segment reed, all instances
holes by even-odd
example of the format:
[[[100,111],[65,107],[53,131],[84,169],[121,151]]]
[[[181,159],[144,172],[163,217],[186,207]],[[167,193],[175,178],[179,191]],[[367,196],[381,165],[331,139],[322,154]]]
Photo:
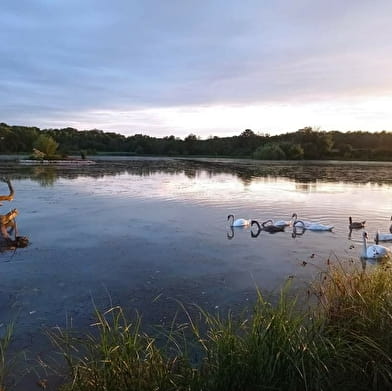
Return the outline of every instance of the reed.
[[[362,270],[358,268],[352,268],[348,269],[340,264],[331,266],[318,287],[320,300],[319,305],[319,316],[325,320],[325,335],[332,335],[336,338],[342,338],[352,352],[346,364],[346,371],[355,375],[352,381],[370,389],[392,389],[392,270],[390,264],[378,265],[367,270]]]
[[[318,299],[315,304],[306,308],[298,305],[296,299],[291,297],[289,287],[285,286],[282,290],[278,301],[273,305],[259,292],[251,313],[238,314],[213,314],[197,307],[198,316],[191,316],[184,307],[189,320],[177,326],[173,325],[167,332],[150,335],[142,331],[141,320],[137,315],[133,321],[128,320],[121,308],[115,307],[104,313],[96,312],[97,321],[93,332],[87,335],[78,336],[69,331],[58,329],[50,335],[68,363],[69,375],[64,390],[88,391],[103,390],[182,390],[195,391],[310,390],[392,390],[392,270],[386,266],[375,268],[366,272],[337,265],[331,267],[313,287]]]
[[[11,342],[13,334],[13,327],[14,327],[13,323],[9,323],[5,328],[4,334],[0,338],[0,391],[5,391],[7,386],[6,382],[9,374],[10,374],[13,363],[14,360],[8,357],[8,352],[9,346]]]
[[[139,390],[187,390],[184,386],[192,382],[193,371],[185,358],[179,352],[170,356],[165,354],[164,350],[157,347],[156,338],[152,337],[141,331],[141,319],[137,315],[134,321],[128,321],[120,307],[115,307],[104,313],[96,311],[97,322],[93,325],[95,329],[93,333],[81,337],[71,332],[58,329],[50,333],[51,339],[60,350],[69,368],[69,381],[63,390],[108,390],[112,391]]]

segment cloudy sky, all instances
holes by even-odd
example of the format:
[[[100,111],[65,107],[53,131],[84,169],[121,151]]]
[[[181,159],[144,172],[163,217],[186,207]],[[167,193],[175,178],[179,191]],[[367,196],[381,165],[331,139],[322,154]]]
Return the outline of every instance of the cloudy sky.
[[[182,137],[192,132],[202,137],[238,134],[247,128],[272,134],[296,130],[305,126],[318,126],[326,130],[392,130],[392,0],[164,0],[112,0],[0,0],[0,122],[46,128],[71,126],[80,129],[99,129],[127,134],[142,133],[157,136],[173,134]]]

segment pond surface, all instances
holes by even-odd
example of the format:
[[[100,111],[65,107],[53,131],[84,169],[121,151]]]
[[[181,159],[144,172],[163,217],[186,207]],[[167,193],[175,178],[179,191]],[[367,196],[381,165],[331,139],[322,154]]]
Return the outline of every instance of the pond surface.
[[[0,213],[4,214],[14,207],[21,211],[17,219],[20,234],[30,237],[30,245],[26,248],[0,253],[0,316],[1,330],[8,321],[16,319],[14,350],[27,349],[33,358],[50,350],[42,330],[58,325],[65,326],[68,317],[76,327],[84,328],[91,323],[94,303],[99,309],[119,304],[128,309],[138,309],[147,323],[169,322],[178,307],[176,300],[186,303],[196,303],[209,310],[243,307],[254,299],[256,285],[264,292],[276,292],[290,276],[298,286],[308,283],[326,264],[327,259],[352,259],[358,262],[362,246],[362,229],[349,233],[348,216],[358,221],[367,220],[366,228],[372,240],[377,229],[388,233],[392,211],[392,165],[387,163],[345,163],[341,162],[295,163],[260,162],[213,159],[117,159],[111,161],[99,160],[96,165],[76,168],[25,167],[9,161],[0,161],[0,175],[11,177],[15,190],[15,199],[11,203],[3,202]],[[274,234],[263,232],[252,238],[250,228],[230,230],[227,223],[227,214],[264,221],[270,218],[289,220],[294,212],[304,219],[334,225],[333,232],[309,232],[295,236],[289,227],[285,232]],[[7,185],[0,182],[0,194],[8,194]]]

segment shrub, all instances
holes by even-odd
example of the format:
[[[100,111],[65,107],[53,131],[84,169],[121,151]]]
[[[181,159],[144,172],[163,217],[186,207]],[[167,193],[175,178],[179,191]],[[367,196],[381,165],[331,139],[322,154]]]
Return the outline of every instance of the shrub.
[[[51,157],[55,155],[58,147],[59,145],[52,137],[42,134],[41,134],[34,143],[34,148],[38,150],[46,155],[46,157]]]
[[[271,143],[269,143],[262,146],[258,147],[254,153],[253,152],[253,156],[255,159],[264,160],[282,160],[286,159],[286,155],[285,153],[279,145],[280,144]]]

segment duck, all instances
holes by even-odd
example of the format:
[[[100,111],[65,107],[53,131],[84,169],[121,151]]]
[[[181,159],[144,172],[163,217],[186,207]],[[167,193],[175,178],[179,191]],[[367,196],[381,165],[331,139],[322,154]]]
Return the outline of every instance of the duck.
[[[229,214],[227,218],[228,222],[231,218],[231,222],[230,226],[233,227],[241,227],[248,226],[251,224],[251,220],[249,220],[241,218],[235,220],[233,214]]]
[[[254,223],[255,224],[258,226],[259,231],[263,230],[270,233],[280,232],[284,231],[284,227],[282,226],[278,226],[274,225],[272,220],[268,220],[262,223],[260,227],[260,225],[258,221],[254,220],[251,221],[251,225],[252,227]]]
[[[384,246],[379,245],[375,245],[367,246],[367,242],[368,236],[367,231],[363,232],[363,245],[362,258],[367,259],[381,259],[387,257],[391,257],[392,253],[390,249]]]
[[[335,226],[329,225],[324,225],[320,223],[314,222],[309,221],[297,220],[297,215],[295,212],[292,217],[293,219],[293,227],[300,226],[303,228],[307,230],[316,231],[331,231],[334,227]]]
[[[366,221],[358,222],[354,222],[353,223],[352,218],[350,215],[349,220],[349,228],[352,229],[360,229],[365,227],[365,225]]]

